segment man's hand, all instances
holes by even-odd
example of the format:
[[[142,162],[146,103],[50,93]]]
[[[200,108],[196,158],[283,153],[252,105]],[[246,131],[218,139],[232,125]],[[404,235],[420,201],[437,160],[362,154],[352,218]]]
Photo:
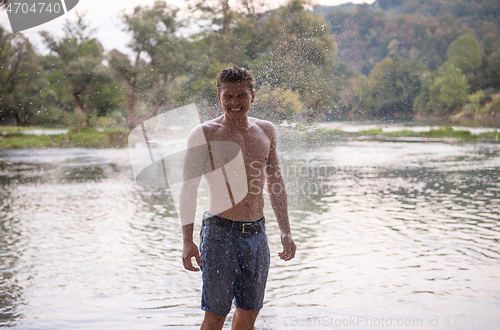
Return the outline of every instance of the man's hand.
[[[286,261],[291,260],[295,255],[296,250],[296,246],[292,238],[291,234],[282,234],[281,236],[281,240],[283,248],[283,251],[278,253],[281,259],[282,259]]]
[[[197,263],[200,267],[202,266],[202,262],[200,256],[198,248],[195,243],[191,241],[192,242],[184,243],[182,257],[184,268],[190,271],[199,271],[200,269],[201,268],[194,267],[191,260],[193,256],[194,257],[195,257]]]

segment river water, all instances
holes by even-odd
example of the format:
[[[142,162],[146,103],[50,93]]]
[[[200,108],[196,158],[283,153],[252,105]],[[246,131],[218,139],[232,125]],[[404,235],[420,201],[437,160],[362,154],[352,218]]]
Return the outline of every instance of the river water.
[[[268,202],[265,209],[272,259],[264,307],[256,323],[256,329],[367,329],[371,328],[454,329],[500,329],[500,143],[449,143],[350,141],[310,142],[298,139],[280,145],[280,155],[289,193],[289,210],[293,233],[298,249],[296,258],[286,263],[279,259],[280,243],[279,231]],[[0,152],[0,325],[21,329],[198,329],[203,315],[200,306],[201,274],[183,270],[181,259],[182,240],[175,208],[162,191],[142,188],[134,182],[127,149],[100,150],[78,149],[31,149]],[[200,198],[200,209],[206,208],[207,198]],[[231,313],[224,328],[230,329]]]

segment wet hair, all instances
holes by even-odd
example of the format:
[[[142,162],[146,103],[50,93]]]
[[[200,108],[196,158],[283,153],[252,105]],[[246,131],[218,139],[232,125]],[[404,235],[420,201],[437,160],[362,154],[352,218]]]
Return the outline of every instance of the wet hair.
[[[247,82],[248,86],[253,93],[255,81],[251,71],[244,68],[240,68],[234,65],[233,67],[225,69],[218,74],[217,81],[217,90],[219,94],[222,83],[243,82]]]

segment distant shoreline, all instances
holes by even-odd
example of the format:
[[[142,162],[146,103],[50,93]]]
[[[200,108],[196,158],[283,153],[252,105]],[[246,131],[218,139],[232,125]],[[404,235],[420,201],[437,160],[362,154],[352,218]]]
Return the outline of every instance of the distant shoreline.
[[[72,148],[76,147],[105,149],[106,148],[123,148],[127,146],[127,140],[130,130],[123,128],[117,128],[97,130],[98,129],[74,131],[69,130],[64,133],[59,130],[53,130],[52,135],[50,129],[46,129],[38,127],[31,129],[37,133],[31,134],[27,134],[28,128],[23,128],[19,131],[15,129],[4,127],[0,127],[0,149],[42,148],[48,148],[52,147],[63,148]],[[46,131],[39,135],[41,130]]]
[[[476,133],[470,132],[476,130],[477,132],[480,128],[460,129],[455,129],[450,126],[435,127],[431,127],[427,130],[423,130],[424,127],[416,127],[418,130],[405,129],[384,131],[383,127],[371,127],[367,129],[362,129],[356,130],[356,127],[350,130],[344,127],[344,130],[337,128],[327,128],[320,123],[318,124],[294,124],[281,126],[286,139],[294,139],[299,135],[311,140],[323,140],[327,141],[338,140],[357,140],[380,141],[419,142],[453,142],[460,141],[473,142],[486,141],[495,142],[499,141],[500,133],[500,129],[492,128],[482,128],[483,132]],[[369,127],[371,125],[364,125]],[[363,125],[357,125],[358,127]]]
[[[369,129],[357,129],[353,126],[352,130],[325,128],[324,123],[300,124],[279,125],[285,139],[295,139],[298,132],[303,138],[315,140],[364,140],[414,142],[494,141],[499,141],[500,129],[486,128],[481,128],[482,132],[474,134],[479,128],[461,129],[455,129],[450,126],[444,127],[420,127],[398,130],[387,130],[388,124],[379,126],[387,126],[385,132],[383,127],[369,127],[374,125],[357,125],[357,128],[365,126]],[[0,127],[0,149],[45,148],[73,148],[77,147],[102,149],[111,148],[126,148],[129,130],[125,128],[97,129],[76,131],[59,129],[48,129],[37,127],[28,128],[24,127],[19,130],[15,127]]]

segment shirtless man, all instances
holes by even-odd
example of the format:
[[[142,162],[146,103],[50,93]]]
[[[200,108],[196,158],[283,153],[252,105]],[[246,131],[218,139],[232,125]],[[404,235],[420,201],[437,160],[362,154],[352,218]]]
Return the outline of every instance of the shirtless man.
[[[276,145],[277,141],[276,131],[272,123],[246,116],[255,98],[253,73],[243,68],[233,67],[222,71],[217,78],[218,98],[224,112],[222,116],[199,125],[192,130],[188,139],[188,149],[184,163],[184,181],[181,188],[180,213],[183,235],[183,263],[186,270],[203,272],[202,308],[206,313],[200,329],[222,329],[226,317],[230,310],[233,297],[236,308],[232,325],[233,330],[253,329],[256,318],[262,306],[270,259],[263,213],[264,200],[262,192],[266,181],[271,204],[281,231],[283,251],[278,254],[285,262],[294,258],[296,247],[291,235],[287,209],[287,196],[283,179],[281,175]],[[204,214],[200,238],[200,252],[193,240],[193,226],[196,208],[197,191],[202,173],[206,177],[210,196],[209,209]],[[230,165],[231,159],[236,160],[241,159],[241,167],[234,160]],[[192,265],[193,256],[200,268]],[[215,171],[222,173],[217,177]]]

